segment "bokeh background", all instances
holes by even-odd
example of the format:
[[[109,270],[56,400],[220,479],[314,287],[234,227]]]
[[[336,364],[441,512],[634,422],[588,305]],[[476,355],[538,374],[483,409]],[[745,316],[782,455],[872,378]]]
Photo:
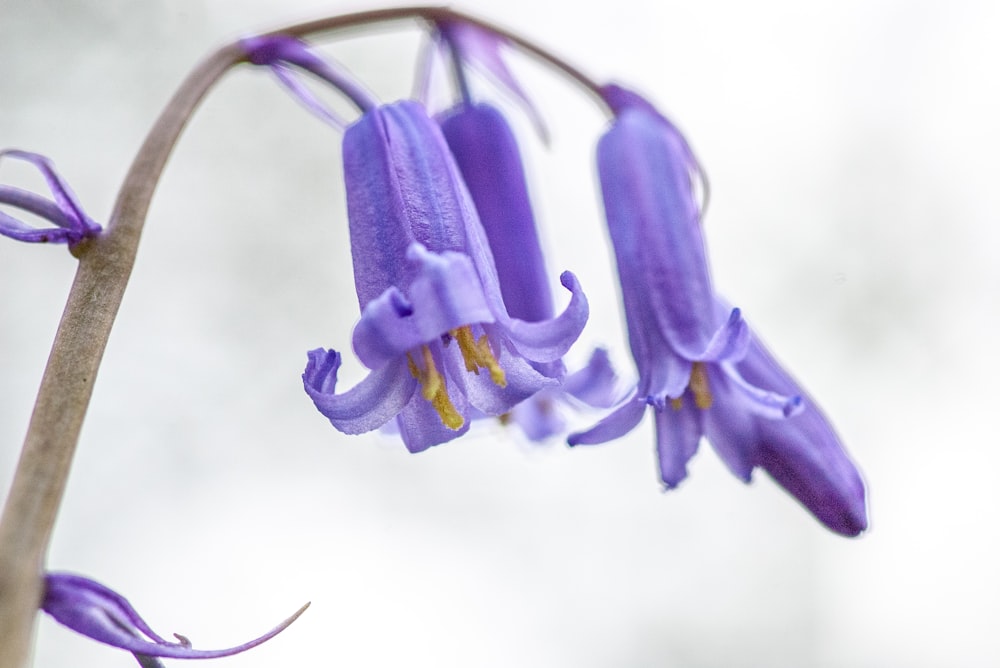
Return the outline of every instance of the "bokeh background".
[[[233,71],[199,110],[158,187],[133,276],[95,390],[49,557],[49,568],[89,574],[127,595],[157,630],[185,633],[201,648],[230,646],[262,632],[309,599],[313,606],[289,631],[256,651],[218,662],[224,666],[686,667],[981,666],[1000,664],[1000,544],[996,375],[998,194],[1000,5],[988,0],[932,1],[578,2],[507,0],[456,5],[534,38],[596,77],[633,84],[657,101],[688,135],[712,181],[706,227],[717,283],[829,412],[870,485],[872,529],[856,541],[829,534],[763,474],[744,487],[704,443],[681,490],[664,494],[657,483],[650,422],[616,444],[571,451],[559,442],[537,448],[497,425],[481,424],[471,436],[413,457],[389,436],[344,437],[316,413],[300,386],[306,350],[320,345],[347,349],[357,312],[347,242],[338,135],[295,105],[264,71]],[[214,47],[243,34],[313,17],[376,6],[359,2],[0,0],[0,144],[50,155],[96,220],[107,218],[123,175],[158,111],[191,67]],[[573,360],[604,344],[627,376],[631,373],[592,173],[593,147],[605,121],[578,91],[530,61],[513,63],[550,126],[553,142],[545,149],[516,110],[553,275],[576,270],[591,298],[593,319]],[[65,249],[0,241],[0,486],[7,488],[75,263]],[[387,100],[407,95],[421,34],[412,23],[341,39],[330,49]],[[130,655],[98,645],[40,618],[35,666],[134,666]],[[3,181],[41,187],[31,171],[4,160]],[[363,375],[349,354],[344,385]]]

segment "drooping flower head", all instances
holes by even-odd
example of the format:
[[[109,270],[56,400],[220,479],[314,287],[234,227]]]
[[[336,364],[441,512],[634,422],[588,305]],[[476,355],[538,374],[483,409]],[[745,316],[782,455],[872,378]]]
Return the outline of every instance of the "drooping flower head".
[[[694,179],[701,173],[691,150],[679,131],[640,96],[615,86],[606,87],[605,98],[616,118],[598,145],[598,166],[608,227],[615,252],[631,348],[640,376],[634,395],[593,428],[570,436],[570,445],[600,443],[620,437],[635,427],[648,409],[655,417],[661,478],[667,487],[677,486],[687,475],[686,465],[704,434],[736,475],[747,481],[756,465],[765,469],[828,527],[844,535],[856,535],[867,527],[864,484],[827,420],[752,335],[738,309],[729,309],[715,292],[708,269]]]
[[[466,431],[472,416],[504,414],[521,401],[557,381],[539,372],[533,364],[557,361],[577,338],[587,318],[587,303],[572,273],[563,273],[561,282],[572,293],[569,304],[561,316],[533,323],[512,316],[507,309],[486,235],[441,131],[419,103],[405,101],[369,110],[346,131],[343,142],[344,166],[356,290],[362,314],[353,334],[354,353],[373,372],[356,387],[343,394],[334,393],[340,358],[334,351],[312,350],[303,382],[318,408],[341,432],[359,433],[375,429],[394,417],[407,448],[415,452],[452,439]]]
[[[587,319],[588,305],[572,274],[564,273],[561,280],[571,293],[571,301],[561,316],[528,321],[509,311],[502,294],[493,255],[472,201],[440,130],[421,104],[407,101],[381,106],[342,70],[327,65],[297,39],[271,35],[242,41],[251,63],[272,67],[289,89],[317,114],[328,120],[331,115],[291,74],[290,64],[311,73],[337,87],[363,111],[361,117],[346,129],[342,145],[355,286],[362,317],[352,334],[354,352],[372,373],[353,389],[337,395],[336,384],[342,357],[334,350],[312,350],[303,378],[305,388],[319,410],[340,430],[353,435],[379,428],[393,420],[408,449],[418,452],[467,432],[470,418],[505,415],[516,404],[559,381],[544,369],[557,362],[578,336]]]
[[[21,241],[32,242],[65,243],[72,247],[84,240],[100,233],[102,227],[86,214],[71,189],[57,173],[51,162],[43,156],[36,153],[17,150],[0,150],[0,159],[6,157],[26,161],[38,169],[44,178],[53,196],[53,201],[36,194],[11,186],[0,185],[0,204],[7,204],[51,222],[55,227],[35,228],[0,210],[0,234]]]
[[[61,624],[96,641],[132,652],[143,666],[159,665],[149,657],[188,659],[208,659],[234,655],[251,649],[269,640],[284,630],[304,612],[308,604],[273,629],[258,638],[234,647],[220,650],[198,650],[193,648],[189,640],[183,636],[175,634],[177,641],[169,641],[155,633],[124,597],[107,587],[87,578],[67,573],[48,573],[45,579],[45,590],[41,608]]]

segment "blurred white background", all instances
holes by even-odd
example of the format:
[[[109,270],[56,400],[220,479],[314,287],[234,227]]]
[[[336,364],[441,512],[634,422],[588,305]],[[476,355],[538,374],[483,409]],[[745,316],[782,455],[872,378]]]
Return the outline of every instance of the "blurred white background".
[[[530,446],[499,426],[482,424],[468,437],[413,457],[391,436],[344,437],[316,412],[300,387],[306,350],[320,345],[347,349],[357,312],[348,250],[337,135],[294,104],[265,72],[242,69],[229,75],[195,117],[158,188],[134,273],[96,387],[50,554],[49,568],[85,573],[124,593],[161,633],[184,632],[202,649],[234,645],[262,632],[309,599],[313,607],[279,639],[219,666],[676,667],[982,666],[999,664],[1000,543],[996,385],[998,195],[1000,6],[988,0],[941,2],[794,0],[582,3],[510,0],[458,6],[530,36],[593,75],[632,84],[650,95],[686,132],[712,179],[706,227],[717,283],[830,414],[870,484],[872,530],[856,541],[831,535],[762,474],[748,488],[733,478],[705,443],[681,489],[664,495],[657,484],[650,422],[620,442],[590,449]],[[0,144],[50,155],[96,220],[107,218],[120,182],[153,119],[189,69],[213,48],[240,35],[322,15],[377,6],[358,2],[0,0]],[[524,132],[553,279],[566,267],[580,274],[594,313],[584,344],[608,343],[619,366],[629,368],[590,162],[603,119],[583,96],[528,60],[514,62],[553,130],[551,151]],[[76,263],[64,248],[0,242],[0,484],[6,494],[42,370]],[[386,99],[406,95],[419,32],[404,25],[331,47]],[[129,654],[97,645],[41,618],[35,665],[109,668],[136,665]],[[3,162],[2,180],[37,186],[31,171]],[[344,386],[363,372],[349,353]]]

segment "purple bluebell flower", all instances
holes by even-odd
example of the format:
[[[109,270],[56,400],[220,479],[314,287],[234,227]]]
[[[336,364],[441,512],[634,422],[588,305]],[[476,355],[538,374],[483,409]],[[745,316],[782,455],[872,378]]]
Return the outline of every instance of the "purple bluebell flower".
[[[561,282],[572,293],[569,304],[560,316],[532,323],[512,316],[505,304],[488,240],[442,133],[420,104],[404,101],[370,110],[346,131],[342,144],[354,273],[361,318],[353,333],[354,352],[372,372],[357,386],[339,395],[335,391],[341,356],[332,350],[311,350],[303,379],[306,391],[335,428],[354,435],[378,428],[393,418],[408,449],[413,453],[452,439],[468,430],[471,417],[502,415],[524,399],[559,382],[538,371],[534,365],[558,361],[577,338],[589,314],[586,300],[571,272],[562,273]]]
[[[531,322],[545,321],[553,317],[555,310],[519,150],[514,135],[502,114],[492,106],[463,101],[440,119],[443,133],[469,191],[484,228],[496,265],[500,287],[509,315]],[[541,440],[564,432],[565,422],[558,407],[567,403],[582,402],[592,406],[607,407],[613,404],[617,390],[617,378],[604,350],[597,350],[585,368],[565,378],[565,368],[561,360],[532,364],[543,375],[565,381],[557,388],[546,388],[514,407],[511,412],[512,418],[531,440]]]
[[[103,585],[84,577],[66,573],[50,573],[45,576],[45,590],[41,608],[61,624],[96,641],[132,652],[143,666],[159,665],[152,657],[187,659],[210,659],[238,654],[266,642],[284,630],[306,610],[308,603],[290,617],[264,635],[235,647],[219,650],[199,650],[192,648],[190,641],[182,635],[174,634],[178,641],[169,641],[154,632],[124,597]]]
[[[11,186],[0,185],[0,203],[15,207],[53,223],[54,227],[46,228],[35,228],[0,210],[0,235],[27,242],[67,243],[71,248],[85,239],[98,235],[102,227],[86,214],[70,188],[56,172],[51,162],[45,157],[35,153],[17,150],[0,150],[0,159],[5,157],[23,160],[31,164],[41,172],[53,196],[51,201],[37,194]]]
[[[598,145],[598,165],[608,226],[617,261],[630,344],[640,377],[633,395],[591,430],[569,436],[570,445],[601,443],[622,436],[637,425],[647,409],[654,412],[661,479],[668,488],[678,485],[687,475],[686,466],[704,434],[735,475],[748,482],[753,468],[762,467],[834,532],[855,536],[867,527],[864,483],[829,423],[816,406],[780,367],[751,333],[738,309],[731,309],[716,295],[708,269],[694,179],[701,172],[690,148],[678,130],[639,95],[611,85],[605,89],[605,98],[617,117]]]

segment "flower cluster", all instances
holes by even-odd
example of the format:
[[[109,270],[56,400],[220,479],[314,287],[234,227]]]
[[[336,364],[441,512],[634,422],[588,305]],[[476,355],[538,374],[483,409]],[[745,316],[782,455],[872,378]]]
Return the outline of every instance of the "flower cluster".
[[[449,109],[431,110],[424,99],[384,103],[345,70],[292,35],[271,34],[244,39],[223,54],[268,69],[310,111],[341,132],[348,221],[359,318],[352,332],[353,352],[369,374],[351,389],[337,388],[342,353],[320,347],[310,352],[302,378],[305,392],[336,429],[350,435],[385,429],[399,434],[408,451],[416,453],[463,436],[479,418],[516,424],[532,442],[563,436],[571,446],[600,444],[622,438],[651,414],[662,484],[673,489],[687,477],[687,465],[704,437],[736,477],[748,483],[755,468],[763,469],[829,529],[845,536],[860,535],[868,526],[865,484],[825,415],[765,348],[740,311],[715,292],[702,229],[703,170],[681,132],[644,97],[617,85],[597,85],[569,66],[519,38],[445,10],[417,9],[431,25],[433,37],[427,63],[449,63],[458,95]],[[523,109],[543,138],[547,133],[540,115],[504,60],[512,44],[547,59],[595,95],[611,120],[597,145],[597,168],[637,381],[625,390],[604,349],[594,349],[584,367],[570,370],[563,359],[580,337],[590,314],[587,298],[573,272],[560,273],[566,306],[558,310],[515,134],[501,110],[474,95],[469,77],[473,69],[485,75]],[[156,634],[122,596],[88,578],[62,573],[47,574],[41,608],[60,623],[95,640],[131,652],[143,667],[159,666],[159,658],[201,659],[228,656],[257,646],[283,631],[306,607],[258,639],[224,650],[195,650],[183,635],[171,642]],[[0,206],[44,220],[51,225],[39,228],[0,208],[0,234],[19,241],[65,243],[72,249],[101,233],[46,157],[8,149],[0,157],[21,160],[40,170],[52,199],[0,183]],[[303,73],[331,86],[359,110],[358,118],[348,122],[310,91]],[[80,246],[78,257],[101,246]]]
[[[536,441],[568,432],[561,406],[608,410],[592,427],[568,434],[569,445],[606,443],[633,431],[647,412],[653,414],[661,481],[671,489],[687,476],[687,464],[705,436],[735,475],[746,482],[760,466],[831,530],[853,537],[868,527],[864,483],[828,421],[810,397],[784,372],[749,327],[740,310],[729,306],[712,285],[701,227],[702,170],[683,134],[646,99],[618,85],[592,86],[613,117],[597,147],[597,163],[608,229],[616,258],[629,341],[639,378],[630,391],[621,392],[605,351],[597,349],[586,367],[569,374],[562,360],[589,317],[587,301],[574,275],[565,271],[560,279],[570,294],[569,305],[557,316],[518,144],[501,111],[474,98],[467,77],[469,67],[486,73],[543,127],[527,96],[503,61],[508,38],[467,22],[447,20],[436,24],[436,48],[452,65],[460,97],[453,107],[433,116],[420,100],[378,104],[340,68],[318,60],[305,43],[285,37],[258,38],[244,42],[251,62],[272,67],[293,92],[305,88],[289,75],[291,64],[332,84],[359,107],[362,115],[343,131],[343,155],[352,254],[360,317],[353,333],[353,351],[371,373],[357,386],[338,393],[339,351],[311,350],[303,379],[306,392],[336,428],[351,435],[391,426],[412,453],[466,434],[472,420],[489,416],[516,421],[528,437]],[[309,93],[298,96],[315,114],[330,117]]]

